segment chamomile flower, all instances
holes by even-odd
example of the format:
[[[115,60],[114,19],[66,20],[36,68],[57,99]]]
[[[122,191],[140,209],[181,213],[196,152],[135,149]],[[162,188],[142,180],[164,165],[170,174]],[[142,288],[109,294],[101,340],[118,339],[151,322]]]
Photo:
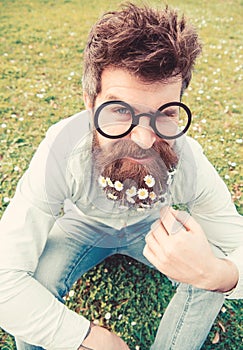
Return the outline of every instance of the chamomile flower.
[[[155,179],[150,175],[146,175],[144,178],[145,184],[149,187],[153,187],[155,184]]]
[[[142,189],[139,189],[137,193],[139,198],[140,199],[146,199],[148,196],[148,190],[144,188],[140,188]]]
[[[107,186],[107,182],[105,178],[106,177],[104,177],[100,175],[98,179],[98,182],[101,187],[104,188]]]
[[[153,191],[149,193],[149,197],[153,202],[155,200],[157,196],[156,195]]]
[[[108,186],[113,187],[114,187],[114,185],[109,177],[107,177],[106,180]]]
[[[127,196],[126,198],[128,202],[134,204],[135,202],[135,201],[131,196]]]
[[[110,199],[115,200],[118,198],[117,196],[111,193],[107,193],[107,197]]]
[[[122,191],[124,186],[121,182],[117,180],[116,182],[115,180],[114,186],[117,191]]]
[[[137,193],[137,190],[135,186],[132,186],[132,187],[126,190],[126,195],[130,197],[134,197]]]

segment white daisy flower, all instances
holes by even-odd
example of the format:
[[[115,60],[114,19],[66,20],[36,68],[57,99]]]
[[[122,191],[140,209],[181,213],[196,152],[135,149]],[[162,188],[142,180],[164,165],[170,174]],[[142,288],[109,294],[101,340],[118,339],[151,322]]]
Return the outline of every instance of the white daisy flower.
[[[137,193],[139,198],[140,199],[146,199],[148,196],[148,190],[144,188],[140,188],[142,189],[139,189]]]
[[[135,201],[131,196],[127,196],[127,198],[126,198],[128,202],[134,204],[135,202]]]
[[[155,179],[150,175],[146,175],[144,178],[145,184],[149,187],[153,187],[155,184]]]
[[[137,190],[135,186],[132,186],[132,187],[126,190],[126,195],[130,197],[132,197],[136,195],[137,194]]]
[[[107,197],[113,200],[116,200],[118,197],[115,195],[111,193],[109,193],[108,192]]]
[[[156,195],[153,191],[149,193],[149,197],[153,202],[155,200],[157,196]]]
[[[104,188],[107,186],[107,182],[105,178],[106,177],[104,177],[100,175],[98,179],[98,182],[101,187]]]
[[[107,176],[106,181],[108,185],[108,186],[113,187],[114,187],[114,185],[109,177],[108,178]]]
[[[117,191],[122,191],[124,186],[121,182],[117,180],[116,182],[115,180],[114,186]]]

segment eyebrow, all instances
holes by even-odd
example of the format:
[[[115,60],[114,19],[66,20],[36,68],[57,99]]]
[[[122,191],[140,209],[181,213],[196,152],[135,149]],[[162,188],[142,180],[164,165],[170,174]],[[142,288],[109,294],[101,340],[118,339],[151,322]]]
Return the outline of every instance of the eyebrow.
[[[105,96],[107,101],[117,100],[120,101],[124,101],[122,99],[117,97],[117,96],[111,94],[107,94],[109,95]]]

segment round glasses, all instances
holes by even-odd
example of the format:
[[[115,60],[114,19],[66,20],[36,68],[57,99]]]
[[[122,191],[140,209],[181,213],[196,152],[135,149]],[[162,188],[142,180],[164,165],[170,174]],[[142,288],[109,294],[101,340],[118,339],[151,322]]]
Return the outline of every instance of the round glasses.
[[[102,103],[95,111],[94,116],[94,125],[98,132],[105,137],[112,139],[121,138],[129,134],[132,130],[134,128],[139,125],[140,119],[142,117],[150,118],[150,126],[159,137],[165,139],[175,139],[183,135],[190,127],[192,117],[190,109],[186,105],[181,102],[170,102],[163,105],[155,112],[141,112],[141,106],[137,105],[131,106],[127,103],[122,101],[110,101]]]

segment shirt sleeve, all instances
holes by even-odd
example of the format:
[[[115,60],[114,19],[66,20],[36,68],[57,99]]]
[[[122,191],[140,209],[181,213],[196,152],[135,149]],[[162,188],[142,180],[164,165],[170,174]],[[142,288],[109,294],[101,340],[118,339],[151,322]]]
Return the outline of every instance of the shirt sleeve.
[[[53,149],[55,138],[55,128],[50,128],[47,137],[43,140],[33,158],[28,169],[19,182],[14,196],[6,210],[0,222],[0,324],[2,328],[25,342],[40,346],[46,349],[59,350],[57,349],[73,350],[79,347],[88,331],[89,321],[83,317],[70,310],[59,301],[45,288],[38,282],[33,277],[40,256],[45,246],[48,235],[63,205],[63,201],[68,195],[68,188],[65,177],[65,168],[62,163],[65,159],[65,155],[61,150],[61,144],[57,144]]]
[[[218,257],[223,257],[230,260],[235,263],[239,271],[239,280],[235,289],[230,293],[226,294],[226,298],[237,299],[243,297],[243,218],[237,211],[233,202],[232,201],[231,196],[225,184],[209,161],[204,155],[200,146],[193,140],[192,145],[194,151],[197,167],[197,171],[196,196],[192,206],[191,214],[202,227],[209,241],[213,248],[217,248],[213,251],[219,252]]]

